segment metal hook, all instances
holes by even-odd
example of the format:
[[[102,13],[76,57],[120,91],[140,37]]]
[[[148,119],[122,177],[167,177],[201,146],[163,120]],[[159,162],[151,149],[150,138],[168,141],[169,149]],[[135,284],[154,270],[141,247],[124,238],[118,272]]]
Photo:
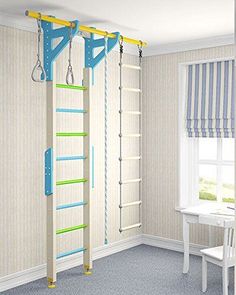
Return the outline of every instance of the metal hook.
[[[119,43],[121,47],[123,44],[123,37],[124,36],[120,35],[120,38]]]
[[[143,43],[140,39],[139,41],[139,45],[138,43],[137,47],[138,45],[139,55],[140,60],[142,57],[142,53]]]
[[[37,19],[38,31],[38,38],[37,55],[37,60],[35,65],[32,71],[31,77],[34,82],[39,82],[41,83],[45,81],[46,79],[46,73],[43,66],[42,65],[40,58],[40,49],[41,35],[42,31],[41,26],[41,15],[39,12],[39,18]]]
[[[71,23],[69,37],[69,54],[68,65],[66,77],[66,81],[67,85],[73,85],[74,83],[74,76],[71,63],[71,54],[72,44],[72,40],[73,36],[72,35],[73,23]]]
[[[123,36],[120,36],[119,44],[120,46],[120,53],[122,56],[123,52],[123,47],[124,49],[123,42]]]
[[[142,49],[143,45],[143,44],[142,40],[139,40],[138,48],[141,49]]]

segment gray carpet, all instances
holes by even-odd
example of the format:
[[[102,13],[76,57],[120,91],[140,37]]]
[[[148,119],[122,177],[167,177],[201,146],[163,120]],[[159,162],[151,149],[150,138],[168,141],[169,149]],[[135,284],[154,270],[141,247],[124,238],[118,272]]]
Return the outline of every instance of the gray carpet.
[[[41,279],[25,285],[4,292],[1,294],[16,295],[39,294],[37,295],[58,294],[75,295],[79,294],[84,295],[124,295],[144,295],[148,294],[163,295],[202,295],[201,288],[201,257],[191,256],[190,261],[190,272],[187,276],[182,274],[183,254],[176,252],[143,245],[101,259],[94,262],[94,268],[92,276],[86,276],[82,275],[82,267],[78,267],[62,272],[58,274],[57,288],[49,290],[46,285],[46,279]],[[208,271],[208,291],[204,294],[211,295],[222,295],[221,268],[209,264]],[[230,273],[230,288],[229,295],[233,295],[233,270]]]

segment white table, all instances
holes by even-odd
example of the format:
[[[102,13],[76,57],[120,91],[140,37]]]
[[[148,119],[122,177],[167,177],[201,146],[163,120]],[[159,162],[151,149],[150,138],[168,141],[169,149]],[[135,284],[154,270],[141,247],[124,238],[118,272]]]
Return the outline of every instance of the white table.
[[[188,273],[189,269],[189,223],[195,223],[205,224],[210,226],[214,226],[223,227],[225,220],[234,220],[234,211],[230,209],[227,209],[227,205],[223,204],[216,203],[216,204],[207,203],[205,204],[191,207],[181,210],[181,212],[183,215],[183,231],[184,253],[184,260],[183,273]],[[230,206],[233,207],[233,204]]]

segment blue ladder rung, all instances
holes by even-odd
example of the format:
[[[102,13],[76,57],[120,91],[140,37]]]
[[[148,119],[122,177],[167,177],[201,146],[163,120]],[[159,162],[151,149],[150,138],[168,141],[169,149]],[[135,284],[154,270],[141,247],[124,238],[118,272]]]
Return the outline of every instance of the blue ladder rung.
[[[87,113],[87,111],[83,109],[74,109],[60,108],[56,108],[56,112],[63,113]]]
[[[56,157],[56,161],[60,161],[73,160],[84,160],[87,158],[84,156],[58,156],[60,157]]]
[[[72,255],[77,253],[86,251],[86,248],[80,248],[70,251],[58,254],[56,258],[59,259],[67,256]]]
[[[83,206],[87,204],[87,202],[81,201],[82,202],[78,202],[69,204],[58,205],[56,208],[56,210],[60,210],[70,208],[79,206]]]

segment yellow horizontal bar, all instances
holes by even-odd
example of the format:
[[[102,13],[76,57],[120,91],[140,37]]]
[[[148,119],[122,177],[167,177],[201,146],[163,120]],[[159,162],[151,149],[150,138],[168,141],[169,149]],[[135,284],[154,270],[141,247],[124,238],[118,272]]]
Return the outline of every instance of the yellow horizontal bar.
[[[108,33],[104,31],[97,29],[81,25],[79,27],[80,32],[81,31],[97,34],[102,36],[106,36],[110,38],[115,38],[116,36],[116,35],[112,33]],[[120,37],[121,40],[122,38],[124,42],[137,45],[143,45],[141,46],[146,47],[147,45],[147,43],[140,40],[132,39],[127,37],[121,36]]]
[[[27,10],[25,13],[25,15],[30,17],[38,19],[41,18],[41,20],[46,21],[60,25],[66,26],[69,27],[73,27],[76,25],[72,22],[71,22],[59,19],[51,16],[43,15],[37,12]],[[109,33],[102,30],[97,29],[81,25],[79,27],[79,31],[92,33],[103,36],[107,36],[109,38],[115,38],[116,36],[115,34]],[[142,45],[140,46],[146,47],[147,45],[147,43],[140,40],[138,40],[130,38],[124,36],[120,36],[120,39],[123,39],[124,42],[137,45]]]
[[[31,11],[26,10],[25,15],[30,17],[38,19],[41,18],[41,20],[46,21],[60,25],[65,25],[63,26],[71,27],[71,23],[73,28],[75,27],[75,24],[68,21],[63,20],[55,18],[55,17],[43,15],[37,12]]]

